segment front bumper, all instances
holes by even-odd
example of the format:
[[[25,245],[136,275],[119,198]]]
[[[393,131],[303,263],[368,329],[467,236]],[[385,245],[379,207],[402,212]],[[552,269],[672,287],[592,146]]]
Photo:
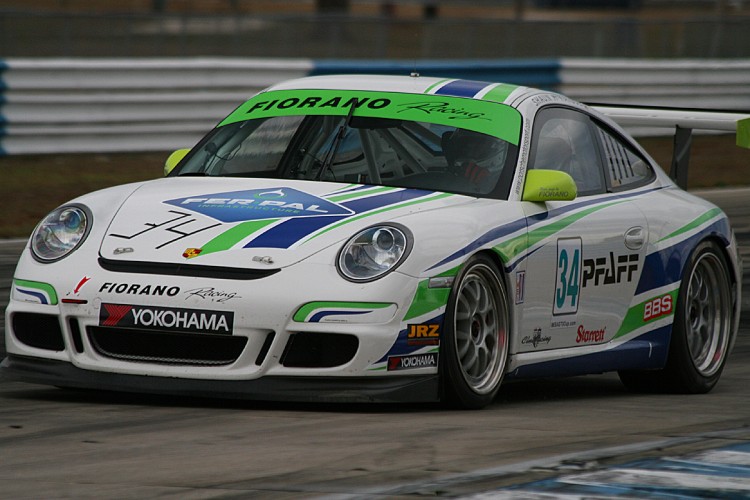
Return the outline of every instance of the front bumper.
[[[68,362],[13,355],[8,355],[0,365],[0,375],[3,379],[63,387],[152,394],[165,394],[179,396],[257,400],[266,401],[327,402],[366,403],[411,402],[415,403],[434,402],[439,401],[439,383],[437,374],[429,375],[390,377],[297,377],[269,376],[253,380],[214,380],[142,376],[117,373],[97,372],[81,369]]]

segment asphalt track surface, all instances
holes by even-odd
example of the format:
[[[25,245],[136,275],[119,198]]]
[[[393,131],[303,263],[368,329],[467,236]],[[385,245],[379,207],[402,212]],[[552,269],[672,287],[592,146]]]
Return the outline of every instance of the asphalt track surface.
[[[0,380],[0,498],[366,498],[476,495],[480,498],[528,498],[545,493],[556,499],[573,483],[622,482],[625,475],[638,483],[653,481],[674,495],[750,497],[750,452],[750,427],[750,273],[746,271],[743,282],[743,317],[738,341],[718,386],[706,396],[628,394],[614,374],[505,384],[494,404],[482,411],[452,411],[436,405],[376,405],[280,404],[161,397],[66,390]],[[724,207],[732,219],[746,263],[750,263],[750,188],[698,193]],[[673,472],[674,457],[684,457],[678,462],[697,464],[695,457],[728,455],[741,462],[722,473],[714,466],[702,482],[693,475]],[[6,305],[13,270],[22,242],[0,242],[0,305]],[[600,495],[626,494],[642,498],[648,492],[641,483],[637,490],[627,486],[596,488]]]

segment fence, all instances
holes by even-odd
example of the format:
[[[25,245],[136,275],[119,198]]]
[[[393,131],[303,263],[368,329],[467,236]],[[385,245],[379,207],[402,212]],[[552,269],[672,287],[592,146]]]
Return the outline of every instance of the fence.
[[[737,110],[750,110],[750,60],[723,61],[719,60],[624,60],[568,59],[457,61],[417,61],[413,63],[386,61],[318,61],[306,59],[248,59],[199,58],[191,59],[0,59],[0,155],[124,151],[167,151],[194,144],[200,137],[240,103],[259,90],[281,80],[313,74],[358,73],[408,74],[415,69],[425,75],[507,82],[558,90],[579,100],[606,103],[624,103]]]

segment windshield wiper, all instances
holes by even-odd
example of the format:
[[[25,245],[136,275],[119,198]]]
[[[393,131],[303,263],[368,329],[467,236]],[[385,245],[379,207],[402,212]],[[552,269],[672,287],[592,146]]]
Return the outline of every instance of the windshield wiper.
[[[351,106],[348,114],[343,124],[339,128],[326,156],[318,173],[315,178],[316,181],[321,179],[324,173],[331,168],[334,159],[341,143],[345,135],[345,131],[349,127],[356,105],[356,100],[354,100]]]

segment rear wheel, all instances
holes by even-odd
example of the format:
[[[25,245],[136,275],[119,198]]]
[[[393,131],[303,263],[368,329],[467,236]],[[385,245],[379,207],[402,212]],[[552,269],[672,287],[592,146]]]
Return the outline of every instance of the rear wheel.
[[[676,306],[668,359],[664,369],[650,372],[620,372],[620,378],[629,389],[641,391],[671,391],[685,393],[705,393],[710,391],[718,381],[727,358],[730,342],[733,306],[728,268],[725,258],[715,243],[706,241],[696,247],[686,265]]]
[[[504,377],[508,354],[510,324],[508,302],[504,284],[493,261],[488,256],[478,255],[468,261],[454,283],[446,314],[445,342],[442,349],[441,368],[446,400],[450,404],[464,408],[475,409],[482,408],[492,402]]]

